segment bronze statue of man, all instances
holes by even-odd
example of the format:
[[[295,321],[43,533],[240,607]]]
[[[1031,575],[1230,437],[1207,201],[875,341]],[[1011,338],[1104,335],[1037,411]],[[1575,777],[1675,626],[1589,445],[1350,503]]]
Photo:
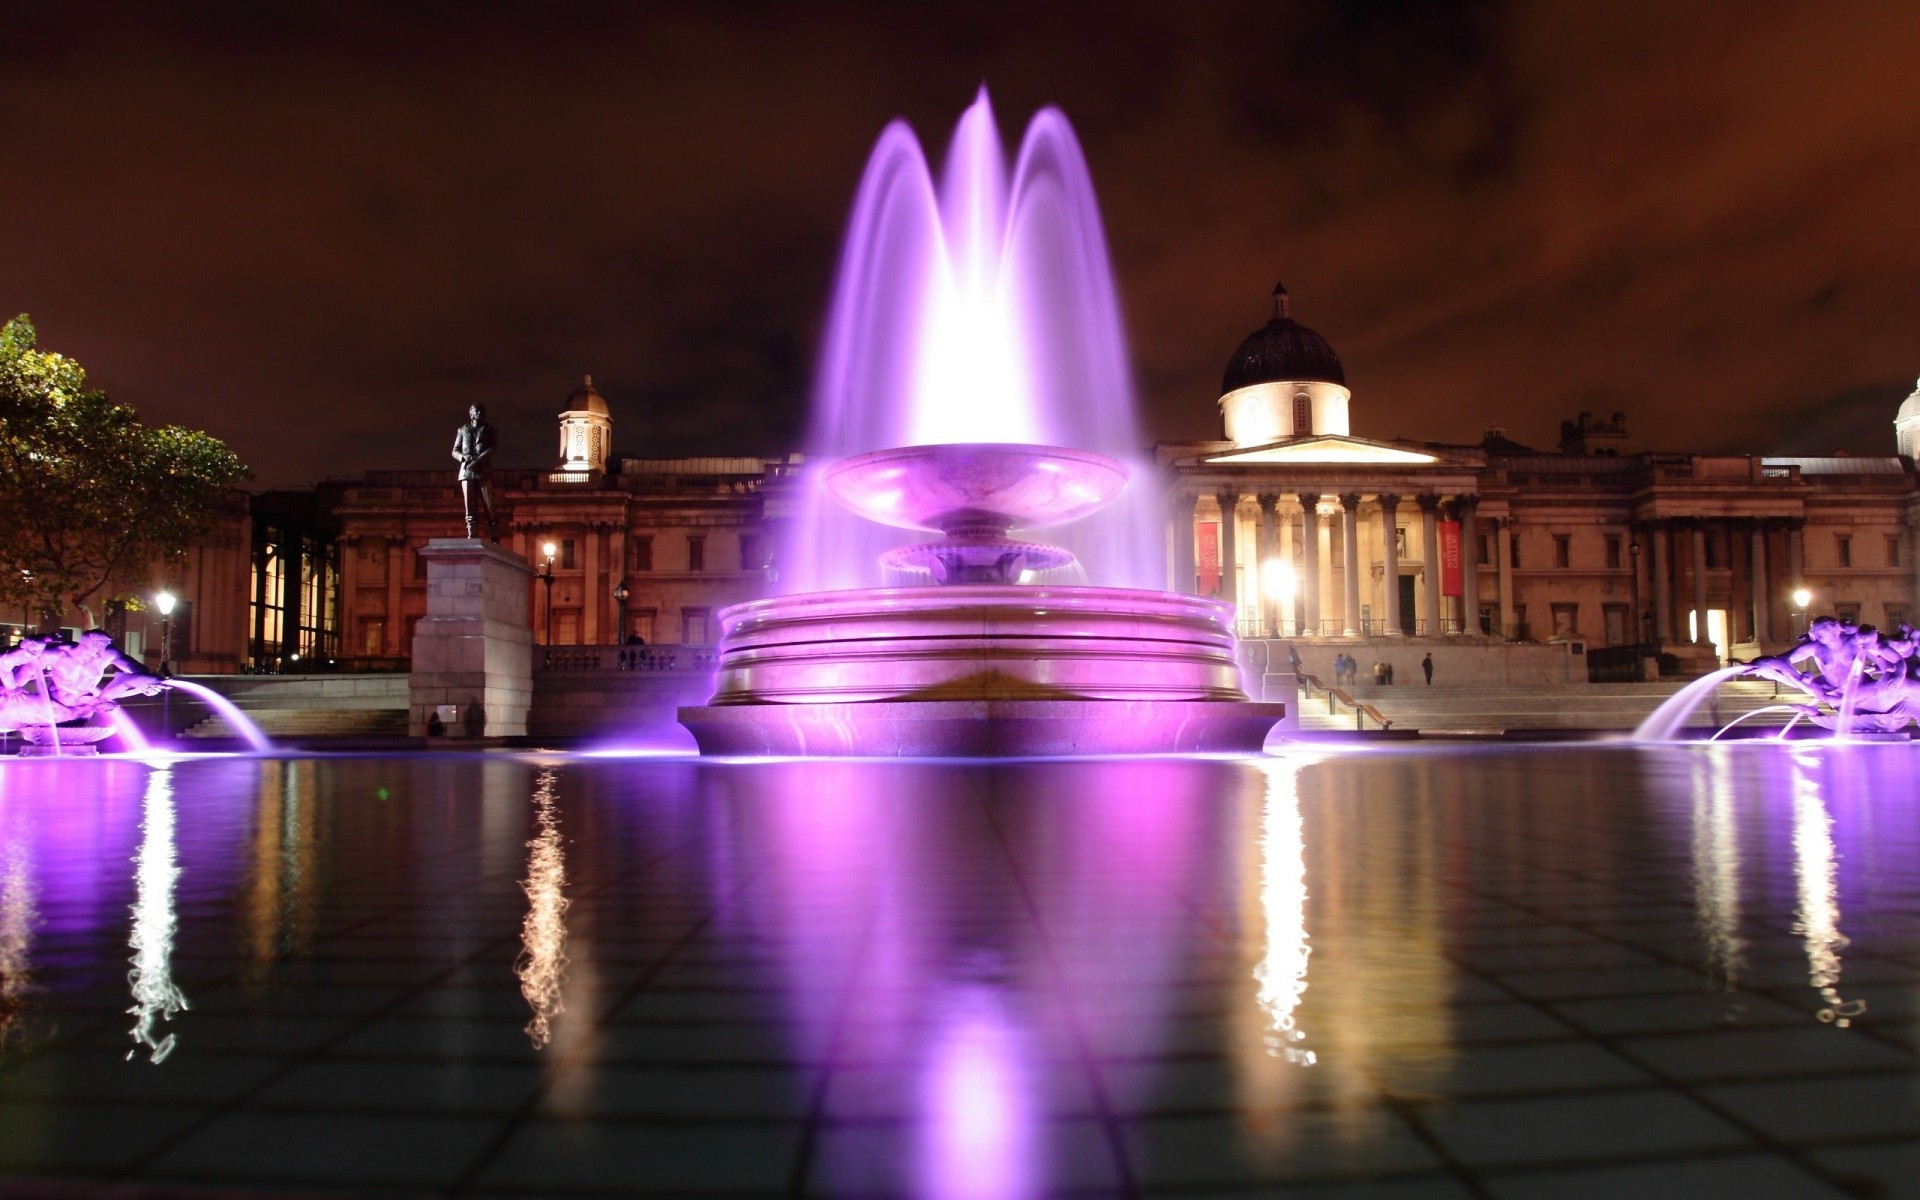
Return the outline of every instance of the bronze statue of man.
[[[466,537],[474,538],[476,518],[484,511],[491,542],[499,544],[498,528],[489,487],[495,442],[495,429],[485,421],[485,406],[476,402],[468,410],[468,422],[457,429],[451,455],[459,465],[458,477],[463,503]]]

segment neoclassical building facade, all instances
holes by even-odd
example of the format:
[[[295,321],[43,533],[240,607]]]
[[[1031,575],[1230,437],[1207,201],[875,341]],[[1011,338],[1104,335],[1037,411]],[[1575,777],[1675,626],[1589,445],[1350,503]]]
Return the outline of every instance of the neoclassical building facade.
[[[799,457],[614,458],[610,411],[588,376],[559,414],[560,460],[552,469],[496,469],[492,484],[504,547],[524,557],[537,571],[529,596],[535,639],[554,646],[609,644],[638,638],[648,643],[707,644],[718,635],[713,616],[720,608],[765,593],[773,538],[799,467]],[[370,666],[409,655],[414,624],[426,612],[426,564],[419,552],[431,538],[462,537],[462,507],[452,467],[445,470],[377,471],[341,485],[332,509],[340,531],[341,656]]]
[[[1490,429],[1479,444],[1379,441],[1353,435],[1344,367],[1326,339],[1292,318],[1285,288],[1275,288],[1273,317],[1244,340],[1228,362],[1219,399],[1224,437],[1216,441],[1159,444],[1155,455],[1169,499],[1168,586],[1234,600],[1242,636],[1332,643],[1407,639],[1456,649],[1542,643],[1588,648],[1633,646],[1699,668],[1785,647],[1801,630],[1811,610],[1886,626],[1920,618],[1920,498],[1912,455],[1920,429],[1920,390],[1902,405],[1895,422],[1898,454],[1886,456],[1777,457],[1628,451],[1626,417],[1583,414],[1564,423],[1556,451],[1530,449]]]

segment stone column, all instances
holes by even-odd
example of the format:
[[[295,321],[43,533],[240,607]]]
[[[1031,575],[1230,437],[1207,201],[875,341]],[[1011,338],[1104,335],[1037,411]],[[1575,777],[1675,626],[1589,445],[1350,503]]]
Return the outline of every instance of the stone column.
[[[1478,496],[1468,495],[1456,498],[1455,507],[1459,518],[1462,561],[1462,615],[1463,632],[1475,636],[1481,635],[1478,587],[1478,543],[1476,517]]]
[[[1694,645],[1705,645],[1710,643],[1707,615],[1707,589],[1705,547],[1707,533],[1706,522],[1697,521],[1692,524],[1690,543],[1694,621]]]
[[[1342,511],[1343,563],[1344,574],[1343,617],[1343,635],[1349,637],[1360,635],[1360,562],[1358,528],[1358,512],[1360,497],[1356,494],[1342,494],[1339,498]]]
[[[1233,492],[1222,492],[1215,495],[1220,511],[1219,552],[1220,560],[1220,597],[1235,606],[1236,629],[1240,618],[1237,570],[1236,537],[1238,494]]]
[[[604,590],[601,586],[600,569],[600,530],[595,522],[587,521],[584,526],[585,557],[583,567],[582,616],[579,645],[599,645],[600,601]]]
[[[1319,583],[1318,610],[1319,618],[1316,624],[1316,632],[1326,633],[1327,625],[1337,619],[1329,615],[1340,602],[1333,592],[1334,576],[1331,539],[1335,506],[1323,499],[1317,511],[1321,520],[1317,540],[1318,579]]]
[[[1298,636],[1300,629],[1299,607],[1300,597],[1300,575],[1296,567],[1296,541],[1295,526],[1292,514],[1279,511],[1279,497],[1275,497],[1275,513],[1279,531],[1279,557],[1293,574],[1294,586],[1292,596],[1277,610],[1276,637]]]
[[[340,539],[339,614],[340,627],[337,653],[342,657],[355,657],[364,653],[364,644],[358,638],[358,581],[359,577],[358,548],[361,538],[357,535],[347,535]]]
[[[1438,546],[1437,515],[1439,497],[1431,495],[1420,495],[1417,500],[1421,511],[1424,567],[1424,595],[1427,624],[1426,637],[1438,637],[1442,634],[1441,611],[1440,565]]]
[[[1384,592],[1383,610],[1386,636],[1395,637],[1402,636],[1399,590],[1399,563],[1397,546],[1396,517],[1399,495],[1382,494],[1377,497],[1380,513]]]
[[[477,539],[434,539],[421,551],[428,563],[428,610],[417,626],[411,648],[409,729],[412,736],[424,736],[429,715],[440,705],[457,705],[457,713],[447,727],[448,738],[524,736],[532,697],[532,632],[526,595],[531,566],[517,555]]]
[[[1280,629],[1276,599],[1266,594],[1266,565],[1281,558],[1276,540],[1278,496],[1270,493],[1256,496],[1259,513],[1259,543],[1255,559],[1254,582],[1257,599],[1258,629],[1263,636],[1278,637]]]
[[[1757,520],[1752,526],[1750,546],[1750,587],[1751,609],[1750,618],[1754,641],[1759,644],[1771,639],[1771,597],[1772,589],[1767,570],[1766,539],[1766,523]]]
[[[1197,496],[1178,492],[1173,498],[1172,517],[1174,539],[1172,576],[1169,581],[1169,590],[1185,594],[1197,593],[1197,571],[1195,531]]]
[[[390,534],[386,539],[387,589],[385,626],[383,640],[383,653],[390,657],[398,657],[404,653],[401,640],[403,627],[401,596],[402,580],[405,569],[405,537]]]
[[[1675,640],[1671,587],[1672,525],[1665,521],[1653,524],[1649,531],[1652,544],[1651,585],[1653,593],[1656,641],[1662,644]]]
[[[1511,572],[1511,518],[1498,520],[1495,527],[1495,548],[1500,629],[1500,637],[1509,638],[1517,632],[1514,628],[1517,622],[1515,617],[1513,583]]]
[[[1298,498],[1303,510],[1303,534],[1302,577],[1299,582],[1302,613],[1300,635],[1316,635],[1319,631],[1320,609],[1319,558],[1322,541],[1320,517],[1317,508],[1319,498],[1317,494],[1301,493]]]

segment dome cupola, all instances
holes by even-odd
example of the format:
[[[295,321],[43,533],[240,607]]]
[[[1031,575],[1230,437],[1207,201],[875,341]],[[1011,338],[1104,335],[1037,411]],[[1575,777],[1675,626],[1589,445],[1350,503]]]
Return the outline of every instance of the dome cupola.
[[[1897,454],[1911,460],[1920,458],[1920,381],[1916,381],[1916,390],[1907,397],[1899,407],[1894,421],[1896,437]]]
[[[569,396],[564,410],[559,414],[561,463],[558,469],[559,475],[585,477],[605,470],[610,452],[611,438],[611,420],[608,406],[603,396],[594,388],[591,375],[584,375],[582,385]]]
[[[1315,434],[1349,435],[1348,391],[1341,361],[1327,340],[1291,317],[1289,292],[1279,283],[1272,292],[1272,316],[1266,324],[1249,335],[1234,352],[1224,372],[1220,402],[1227,438],[1237,446],[1255,446]]]

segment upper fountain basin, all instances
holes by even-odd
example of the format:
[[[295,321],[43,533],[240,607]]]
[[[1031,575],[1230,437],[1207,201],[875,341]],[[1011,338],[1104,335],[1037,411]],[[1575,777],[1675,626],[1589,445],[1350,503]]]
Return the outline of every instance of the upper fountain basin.
[[[1099,510],[1119,495],[1129,480],[1123,464],[1100,454],[1076,449],[1005,443],[923,445],[878,451],[850,457],[826,469],[825,486],[842,505],[866,518],[885,525],[947,533],[1003,533],[1011,529],[1040,528],[1071,522]]]

